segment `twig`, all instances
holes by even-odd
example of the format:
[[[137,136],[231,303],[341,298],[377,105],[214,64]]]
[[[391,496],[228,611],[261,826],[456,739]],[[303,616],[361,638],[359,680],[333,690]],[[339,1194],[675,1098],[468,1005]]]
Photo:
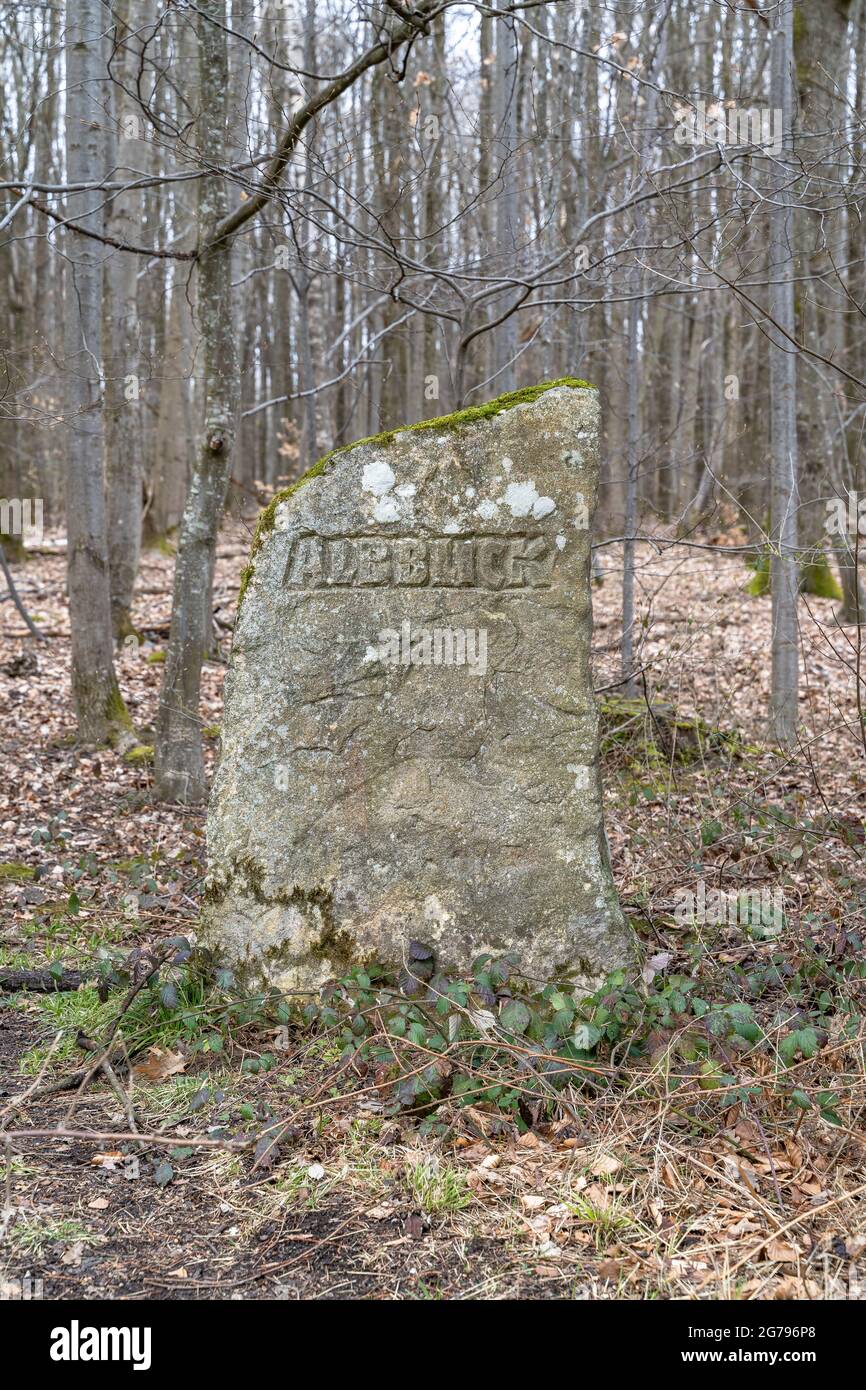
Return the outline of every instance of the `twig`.
[[[0,567],[6,580],[10,594],[17,609],[30,633],[39,640],[43,641],[47,640],[46,635],[39,630],[33,623],[25,606],[19,595],[13,580],[5,555],[2,543],[0,543]]]
[[[78,1140],[91,1143],[118,1142],[129,1142],[151,1146],[176,1147],[178,1143],[177,1136],[145,1131],[112,1131],[74,1130],[62,1126],[54,1128],[17,1129],[4,1131],[4,1138],[22,1140],[41,1138],[68,1140]],[[246,1152],[254,1147],[256,1140],[235,1140],[185,1136],[182,1145],[226,1150],[233,1152]]]

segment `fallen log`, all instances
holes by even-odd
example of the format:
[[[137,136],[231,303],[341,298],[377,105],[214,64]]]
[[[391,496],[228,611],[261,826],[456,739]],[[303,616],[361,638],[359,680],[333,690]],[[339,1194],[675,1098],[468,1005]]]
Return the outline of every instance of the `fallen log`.
[[[20,969],[0,969],[0,992],[11,992],[19,990],[38,992],[57,992],[76,991],[83,985],[93,982],[96,977],[77,970],[64,970],[58,973],[53,972],[49,969],[32,970]]]

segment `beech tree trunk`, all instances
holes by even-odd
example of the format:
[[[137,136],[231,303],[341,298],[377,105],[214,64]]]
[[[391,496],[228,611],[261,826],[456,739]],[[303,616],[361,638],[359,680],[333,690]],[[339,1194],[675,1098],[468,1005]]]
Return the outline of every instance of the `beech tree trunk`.
[[[115,250],[108,259],[105,278],[106,402],[105,444],[111,613],[114,637],[119,641],[133,631],[131,608],[140,554],[143,498],[142,399],[138,343],[138,265],[136,257]],[[144,119],[139,109],[132,110],[130,93],[134,91],[137,52],[135,36],[142,18],[140,5],[121,0],[115,9],[116,25],[113,37],[118,47],[112,65],[121,86],[112,86],[114,105],[108,148],[107,177],[134,178]],[[143,213],[143,196],[139,190],[127,190],[114,197],[109,211],[109,230],[116,239],[133,241],[139,232]]]
[[[227,492],[236,424],[238,394],[233,309],[231,239],[214,239],[213,232],[228,210],[227,181],[218,177],[201,180],[199,196],[199,246],[197,307],[204,362],[204,424],[182,522],[175,570],[171,628],[157,723],[155,758],[155,791],[158,798],[188,803],[203,800],[206,788],[199,715],[201,668],[212,643],[212,589],[217,537]],[[221,167],[226,159],[229,74],[225,28],[226,0],[203,0],[199,20],[199,62],[202,102],[199,148],[210,166]]]
[[[80,736],[87,741],[104,741],[112,723],[126,718],[115,676],[113,662],[105,499],[103,479],[102,300],[105,248],[99,241],[67,229],[64,308],[64,374],[65,380],[67,565],[71,637],[72,691]],[[105,167],[106,114],[103,107],[105,63],[105,12],[98,0],[75,0],[66,10],[66,111],[65,124],[67,177],[72,185],[100,179]],[[66,204],[67,219],[99,235],[103,233],[103,192],[71,193]]]
[[[495,206],[496,271],[504,276],[514,263],[520,242],[520,217],[516,161],[518,157],[517,99],[519,52],[515,19],[509,16],[500,20],[496,29],[494,92],[495,154],[500,180]],[[495,332],[494,355],[496,370],[494,394],[515,390],[517,382],[517,317],[512,313]],[[513,292],[507,291],[493,301],[491,313],[494,319],[504,312],[513,298]]]
[[[783,151],[776,165],[775,189],[769,212],[770,235],[769,352],[771,402],[771,528],[772,680],[770,704],[770,735],[782,745],[791,743],[796,736],[799,672],[798,627],[798,477],[796,352],[793,341],[795,330],[793,219],[792,198],[789,186],[792,148],[793,101],[793,0],[779,0],[771,38],[771,106],[782,113]]]

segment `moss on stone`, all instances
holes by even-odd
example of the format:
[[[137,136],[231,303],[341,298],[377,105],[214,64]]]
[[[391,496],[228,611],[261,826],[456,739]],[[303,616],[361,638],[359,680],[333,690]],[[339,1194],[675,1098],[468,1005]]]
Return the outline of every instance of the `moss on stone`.
[[[397,427],[339,447],[319,462],[315,467],[325,464],[338,455],[362,446],[374,444],[384,447],[389,446],[399,434],[429,431],[449,432],[492,418],[517,406],[532,403],[549,390],[557,388],[584,389],[595,389],[590,383],[576,378],[564,377],[558,379],[539,383],[521,390],[503,394],[483,404],[464,408],[448,415],[416,422],[410,425]]]
[[[212,880],[205,889],[205,901],[212,906],[222,902],[239,879],[256,903],[264,907],[282,906],[318,909],[323,927],[317,941],[308,944],[307,949],[312,956],[333,961],[336,966],[347,968],[362,961],[351,935],[342,929],[337,929],[333,919],[332,894],[324,887],[280,889],[272,893],[266,893],[264,887],[265,867],[251,856],[242,856],[233,861],[230,871],[217,881]],[[275,943],[263,953],[268,966],[290,968],[294,963],[296,944],[289,940]],[[240,967],[237,978],[242,982],[245,971]]]
[[[124,640],[129,637],[135,637],[139,643],[143,640],[140,632],[134,625],[128,610],[123,610],[115,615],[115,624],[114,637],[118,646],[123,646]]]
[[[644,769],[653,763],[668,767],[672,759],[685,765],[699,761],[703,763],[711,756],[739,757],[741,750],[739,735],[734,731],[727,732],[710,725],[700,717],[680,714],[671,703],[657,702],[650,706],[641,698],[615,694],[606,696],[599,701],[601,736],[600,746],[603,754],[622,753],[628,766]]]
[[[153,763],[154,759],[154,749],[152,745],[140,744],[136,744],[123,754],[123,761],[131,765],[140,765]]]
[[[5,557],[8,563],[17,565],[26,562],[27,555],[23,540],[20,536],[14,535],[4,531],[0,539]]]
[[[174,558],[177,553],[177,542],[178,528],[174,527],[167,532],[156,535],[152,535],[144,540],[144,548],[169,557]]]
[[[299,480],[277,493],[271,501],[260,513],[254,534],[247,563],[241,573],[237,607],[239,612],[245,594],[254,572],[254,560],[266,537],[274,527],[277,508],[312,478],[323,474],[327,463],[333,454],[324,457],[316,462]]]
[[[339,455],[364,446],[389,447],[400,434],[426,431],[451,432],[492,418],[515,407],[533,402],[546,392],[558,388],[581,389],[595,389],[591,383],[578,378],[562,377],[501,395],[481,405],[467,407],[447,415],[398,427],[342,445],[318,460],[299,480],[277,493],[268,505],[260,514],[251,545],[248,561],[241,573],[238,600],[238,612],[254,572],[254,560],[266,537],[274,527],[277,508],[310,480],[325,473],[328,465]]]
[[[799,568],[799,592],[810,596],[837,600],[841,600],[843,596],[839,584],[831,570],[826,555],[820,554],[810,560],[801,562]],[[750,596],[761,597],[770,594],[770,553],[764,550],[758,557],[749,559],[748,564],[755,572],[753,577],[746,586],[746,591]]]
[[[815,560],[802,564],[800,568],[799,587],[801,593],[823,598],[842,600],[843,594],[840,585],[831,570],[826,556],[822,555]]]

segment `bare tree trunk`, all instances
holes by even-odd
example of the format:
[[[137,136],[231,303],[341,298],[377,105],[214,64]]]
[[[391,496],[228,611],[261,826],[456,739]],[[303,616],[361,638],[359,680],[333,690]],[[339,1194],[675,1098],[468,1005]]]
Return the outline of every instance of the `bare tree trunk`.
[[[133,631],[131,609],[141,545],[143,461],[141,418],[144,406],[141,396],[137,317],[138,262],[133,255],[116,252],[107,261],[105,278],[106,436],[106,466],[110,591],[113,634],[118,641]],[[119,85],[113,86],[112,136],[109,140],[109,178],[132,178],[135,174],[140,141],[134,137],[143,116],[125,106],[135,88],[137,57],[135,37],[141,20],[139,7],[128,0],[121,0],[115,9],[116,25],[113,38],[117,46],[112,68]],[[119,193],[110,204],[108,229],[115,238],[130,241],[136,239],[144,211],[141,191],[129,190]]]
[[[494,94],[495,148],[497,166],[501,169],[495,209],[496,272],[504,277],[516,268],[520,243],[520,219],[517,183],[517,96],[519,53],[515,20],[511,16],[499,20],[496,30],[496,60]],[[516,385],[517,315],[511,314],[494,333],[494,358],[496,366],[495,393],[513,391]],[[495,318],[504,311],[513,296],[511,290],[493,300],[492,314]]]
[[[72,690],[80,735],[87,741],[104,741],[111,723],[126,718],[113,667],[106,517],[103,478],[102,351],[102,296],[104,248],[98,240],[68,231],[64,311],[65,371],[67,556],[72,666]],[[67,177],[73,185],[101,179],[105,166],[105,113],[100,101],[105,77],[104,12],[100,0],[77,0],[66,8],[66,143]],[[68,196],[67,217],[98,236],[103,232],[103,193],[79,192]]]
[[[795,328],[792,197],[787,185],[792,147],[793,101],[793,0],[780,0],[774,19],[772,33],[771,106],[782,113],[783,149],[769,215],[770,228],[769,355],[771,400],[771,521],[772,679],[770,706],[770,734],[782,745],[793,741],[796,734],[799,677],[797,517],[798,487],[796,356],[792,341]]]
[[[192,419],[195,401],[194,378],[196,374],[194,317],[192,303],[196,278],[190,276],[186,264],[176,266],[171,288],[162,362],[153,465],[148,485],[149,501],[145,530],[148,539],[159,541],[176,529],[182,516],[198,421]],[[175,207],[180,205],[176,196]]]
[[[637,527],[637,508],[640,460],[639,367],[639,336],[642,308],[642,277],[640,271],[636,271],[632,283],[632,295],[628,312],[627,400],[626,481],[625,508],[625,542],[623,556],[621,671],[624,693],[634,693],[634,624],[635,538]]]
[[[206,789],[199,715],[201,667],[212,641],[212,584],[218,531],[227,493],[236,422],[238,384],[234,338],[231,239],[214,240],[213,231],[229,210],[226,180],[216,177],[201,180],[199,196],[199,245],[204,248],[198,263],[198,312],[204,359],[204,425],[182,523],[175,571],[171,630],[157,724],[155,759],[155,790],[158,798],[189,802],[202,800]],[[218,168],[225,162],[227,139],[228,73],[225,0],[203,0],[198,30],[202,109],[199,147],[207,163]]]
[[[145,537],[159,543],[179,526],[183,513],[201,418],[201,390],[194,319],[196,280],[186,263],[175,263],[169,291],[162,271],[150,270],[148,280],[160,276],[149,292],[156,292],[156,302],[151,301],[149,318],[155,319],[158,312],[160,330],[154,353],[158,382],[154,382],[156,401],[152,456],[147,474],[148,503],[145,519]],[[193,17],[183,19],[174,38],[185,76],[184,91],[187,103],[175,102],[179,110],[196,109],[199,102],[199,84],[195,69],[197,46]],[[179,183],[172,189],[171,212],[178,248],[188,249],[194,245],[197,206],[192,184]],[[158,142],[148,147],[153,173],[158,173],[167,154]]]
[[[645,346],[645,282],[638,249],[629,284],[631,297],[628,312],[627,407],[625,530],[626,537],[623,560],[623,622],[621,648],[621,673],[624,691],[631,694],[635,690],[634,665],[634,623],[635,540],[637,524],[642,428],[640,401],[640,352]],[[635,172],[635,185],[639,186],[644,176],[652,145],[655,121],[655,89],[652,89],[642,116],[635,100],[633,108],[633,135],[638,153]],[[639,249],[643,236],[645,219],[642,204],[637,205],[634,215],[634,240]],[[666,14],[661,19],[656,45],[661,48],[664,42]],[[650,17],[646,18],[642,42],[646,48],[650,41]],[[634,128],[642,118],[645,123],[640,133]]]

